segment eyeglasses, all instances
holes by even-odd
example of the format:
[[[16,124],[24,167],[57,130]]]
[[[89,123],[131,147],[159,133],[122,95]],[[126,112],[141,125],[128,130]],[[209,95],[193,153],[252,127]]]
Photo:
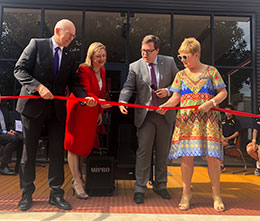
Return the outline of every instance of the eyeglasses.
[[[182,55],[178,55],[177,57],[180,61],[185,60],[187,60],[189,57],[189,55],[185,55],[181,56]]]
[[[157,49],[145,50],[146,49],[141,49],[141,53],[145,53],[150,54]]]
[[[67,36],[68,34],[70,38],[75,39],[76,37],[77,36],[72,34],[69,32],[64,30],[64,29],[61,28],[59,29],[64,31]]]

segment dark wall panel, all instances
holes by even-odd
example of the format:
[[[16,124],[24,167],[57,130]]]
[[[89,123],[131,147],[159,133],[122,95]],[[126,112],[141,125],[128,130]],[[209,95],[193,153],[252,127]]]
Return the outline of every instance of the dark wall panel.
[[[256,11],[254,10],[260,9],[260,0],[216,0],[218,1],[200,0],[195,1],[193,0],[157,0],[134,0],[130,1],[114,0],[74,0],[73,2],[70,0],[36,0],[1,0],[0,3],[22,5],[26,4],[31,5],[47,6],[45,5],[54,6],[69,6],[92,7],[113,8],[138,9],[171,10],[192,10],[190,11],[198,10],[209,11],[207,10],[220,11],[235,11],[240,10],[244,11],[251,10]]]

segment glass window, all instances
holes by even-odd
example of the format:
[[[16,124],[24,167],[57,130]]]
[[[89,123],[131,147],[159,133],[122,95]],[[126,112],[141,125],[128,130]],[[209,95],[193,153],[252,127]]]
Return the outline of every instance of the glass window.
[[[41,10],[35,9],[8,8],[4,8],[3,12],[3,16],[1,46],[1,51],[0,56],[3,58],[18,58],[27,44],[28,44],[31,38],[40,37],[40,30]]]
[[[85,33],[85,41],[84,58],[86,57],[87,51],[90,44],[94,42],[99,42],[103,43],[106,47],[107,53],[107,62],[125,62],[125,46],[126,40],[127,22],[125,13],[100,12],[86,12]]]
[[[142,39],[147,35],[151,34],[155,35],[159,37],[161,41],[160,48],[160,54],[165,55],[170,55],[171,48],[170,41],[170,28],[171,30],[170,23],[171,19],[170,15],[162,14],[144,14],[136,13],[130,16],[130,21],[129,44],[129,61],[132,62],[140,58],[141,56],[140,50],[141,46]]]
[[[13,70],[14,72],[14,64],[9,62],[0,62],[0,77],[1,81],[0,82],[0,86],[2,94],[2,96],[10,96],[17,95],[16,88],[16,82],[17,82],[14,77]],[[15,109],[14,108],[14,103],[17,101],[9,99],[11,100],[2,100],[1,102],[5,105],[11,110]]]
[[[74,11],[56,10],[45,10],[45,14],[44,27],[43,37],[48,38],[52,37],[54,32],[54,28],[55,26],[58,21],[65,18],[71,20],[74,24],[76,28],[76,37],[71,43],[68,47],[74,54],[76,58],[77,61],[81,60],[81,55],[80,50],[81,52],[82,38],[81,39],[82,31],[82,12],[78,11]]]
[[[183,15],[174,15],[174,53],[175,59],[178,54],[178,50],[180,46],[184,39],[190,37],[194,37],[200,42],[201,46],[201,60],[202,62],[207,64],[211,64],[211,57],[210,36],[210,17],[208,16],[203,16]],[[177,58],[176,60],[178,65],[182,64]]]
[[[236,110],[241,111],[248,112],[252,112],[251,107],[252,107],[251,102],[251,80],[252,70],[242,69],[218,69],[221,74],[227,86],[226,88],[228,92],[228,96],[226,100],[223,103],[223,105],[228,104],[228,103],[233,105]]]
[[[250,32],[250,17],[223,17],[215,16],[214,18],[215,48],[215,64],[217,65],[234,66],[238,66],[243,67],[247,65],[252,65],[251,59],[251,55]]]

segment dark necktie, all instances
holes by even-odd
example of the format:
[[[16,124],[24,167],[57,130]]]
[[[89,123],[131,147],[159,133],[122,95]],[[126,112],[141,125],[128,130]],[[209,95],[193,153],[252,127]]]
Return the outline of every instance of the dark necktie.
[[[149,65],[151,76],[151,83],[153,86],[153,87],[157,88],[157,82],[155,72],[153,65],[153,63],[150,63]],[[156,96],[155,92],[153,88],[152,93],[152,102],[153,106],[158,106],[157,94]]]
[[[58,53],[60,49],[60,47],[56,47],[55,49],[54,58],[54,76],[55,78],[57,74],[59,69],[59,53]]]

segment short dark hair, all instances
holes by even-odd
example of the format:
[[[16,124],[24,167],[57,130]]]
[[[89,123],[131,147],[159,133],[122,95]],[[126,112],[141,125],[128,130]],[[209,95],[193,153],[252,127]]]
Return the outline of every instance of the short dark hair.
[[[229,109],[231,110],[234,110],[234,107],[230,104],[228,104],[224,107]]]
[[[154,43],[154,48],[157,49],[158,49],[160,44],[160,40],[159,37],[158,37],[154,35],[148,35],[144,37],[142,41],[142,44],[144,44],[152,42]]]

